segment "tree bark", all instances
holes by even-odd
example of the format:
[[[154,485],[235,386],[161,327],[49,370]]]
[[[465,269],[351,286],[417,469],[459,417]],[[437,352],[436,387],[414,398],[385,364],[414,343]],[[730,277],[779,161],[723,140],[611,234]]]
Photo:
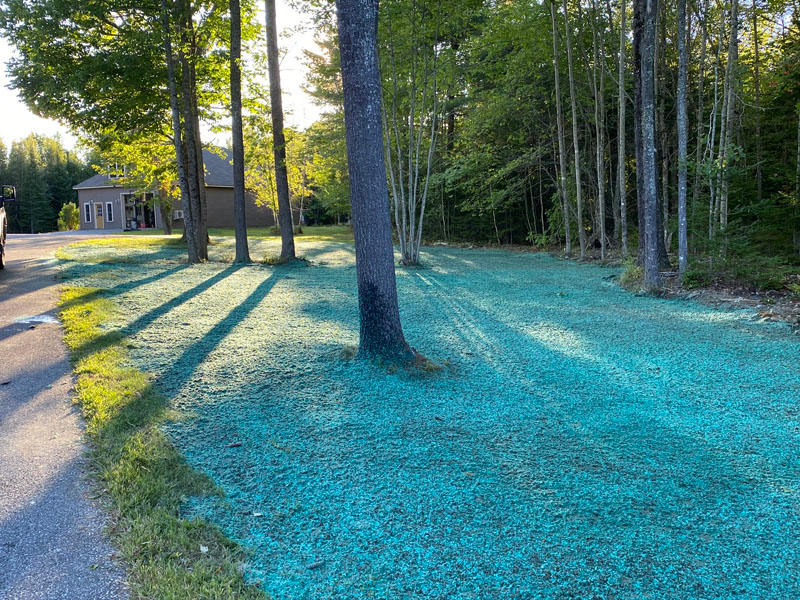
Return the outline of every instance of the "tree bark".
[[[605,208],[605,163],[604,159],[605,147],[604,135],[605,131],[605,97],[604,93],[605,83],[605,58],[602,41],[598,39],[597,26],[597,11],[596,0],[592,0],[592,30],[593,38],[594,62],[592,82],[594,90],[595,104],[594,114],[595,118],[596,155],[595,160],[596,165],[597,193],[599,231],[601,246],[601,260],[605,260],[606,251]]]
[[[720,231],[726,231],[728,223],[728,204],[730,173],[730,165],[732,161],[735,107],[736,103],[736,74],[738,59],[738,0],[731,0],[731,29],[729,41],[728,56],[726,71],[727,111],[725,120],[726,129],[723,158],[723,182],[722,193],[720,197]]]
[[[797,116],[797,153],[796,164],[795,187],[796,204],[800,204],[800,109],[798,109]],[[800,224],[796,220],[794,232],[794,241],[795,249],[800,256]]]
[[[381,116],[381,89],[377,45],[378,0],[336,0],[337,9],[346,135],[356,259],[360,320],[360,336],[359,355],[363,357],[378,357],[397,362],[408,362],[415,356],[404,338],[399,313],[384,155]]]
[[[678,162],[678,204],[679,272],[681,277],[685,274],[688,264],[687,205],[687,77],[688,65],[686,47],[686,0],[678,0],[677,46],[679,59],[678,74],[677,103]]]
[[[641,46],[643,22],[643,10],[641,6],[642,0],[633,0],[633,29],[634,91],[634,136],[636,168],[637,211],[638,246],[637,251],[637,262],[644,267],[645,249],[645,239],[644,204],[645,190],[643,174],[643,167],[644,161],[642,139],[642,100],[641,69],[642,65]]]
[[[558,191],[562,204],[565,235],[565,256],[571,256],[571,237],[569,213],[569,203],[567,185],[566,149],[564,135],[564,123],[560,87],[560,76],[558,64],[559,47],[557,29],[555,1],[550,1],[550,7],[553,37],[553,58],[555,93],[557,116],[558,146],[559,162],[560,167]]]
[[[182,206],[184,214],[184,234],[187,244],[188,263],[193,264],[201,261],[197,250],[192,215],[193,206],[190,198],[185,159],[185,149],[183,143],[179,102],[176,83],[175,64],[171,41],[172,29],[166,0],[161,0],[161,18],[164,37],[164,47],[167,69],[173,136],[173,143],[175,148],[179,187],[181,192]]]
[[[752,13],[754,56],[754,74],[755,102],[756,119],[755,126],[756,148],[756,169],[757,201],[759,205],[762,200],[763,189],[762,182],[762,151],[761,128],[761,97],[760,74],[760,47],[758,31],[758,8],[756,0],[752,0]]]
[[[704,81],[708,34],[707,25],[706,21],[708,12],[707,7],[707,0],[703,1],[703,11],[702,15],[698,15],[698,19],[701,23],[702,32],[701,45],[701,50],[697,84],[698,90],[696,121],[696,127],[695,170],[692,192],[692,213],[693,215],[699,198],[701,182],[701,163],[703,159],[703,138],[704,100]]]
[[[291,260],[295,258],[295,251],[293,227],[293,221],[288,184],[288,177],[286,165],[286,147],[282,103],[275,4],[275,0],[265,0],[266,33],[272,121],[273,129],[273,149],[275,165],[275,174],[279,211],[278,218],[282,243],[281,260]]]
[[[168,206],[161,202],[158,202],[158,209],[161,216],[162,223],[162,227],[165,235],[170,235],[173,233],[172,222],[172,210]]]
[[[190,61],[186,53],[189,43],[187,29],[187,22],[191,20],[191,14],[186,3],[182,3],[182,13],[180,27],[180,34],[181,46],[178,52],[181,69],[181,100],[183,116],[183,129],[184,135],[183,154],[186,167],[187,185],[190,209],[189,213],[184,212],[184,222],[191,218],[191,226],[186,228],[187,238],[191,233],[192,237],[191,243],[197,248],[197,260],[202,261],[204,257],[201,245],[201,209],[199,199],[198,176],[198,164],[196,160],[196,147],[192,99],[192,89],[190,77]]]
[[[239,0],[230,0],[230,27],[231,31],[230,46],[230,76],[232,127],[233,175],[234,193],[233,203],[234,213],[235,239],[235,263],[251,263],[248,246],[247,229],[245,213],[245,180],[241,85],[241,12]]]
[[[583,204],[580,169],[581,171],[580,156],[580,151],[578,131],[578,121],[572,50],[572,43],[567,3],[567,0],[563,0],[563,8],[565,19],[566,45],[567,49],[570,95],[572,118],[573,144],[574,152],[576,187],[576,198],[577,218],[576,216],[580,249],[580,259],[584,259],[586,251],[586,238],[583,223]]]
[[[647,290],[657,290],[660,286],[660,280],[658,254],[658,239],[660,235],[658,217],[658,195],[657,174],[654,67],[655,59],[656,24],[658,9],[658,0],[635,0],[634,6],[636,14],[634,35],[639,55],[639,69],[635,76],[639,78],[638,109],[639,125],[642,163],[637,165],[637,170],[641,171],[642,191],[643,195],[642,202],[644,217],[644,283]]]
[[[200,225],[197,233],[198,239],[198,247],[204,260],[208,260],[208,246],[210,241],[207,224],[207,189],[205,183],[205,170],[201,129],[200,124],[196,79],[196,71],[197,49],[193,40],[193,58],[190,67],[192,92],[191,96],[195,145],[195,157],[197,164],[198,187],[199,195],[198,202],[200,209]]]
[[[623,256],[627,256],[628,250],[627,220],[626,191],[625,152],[626,109],[625,76],[625,56],[626,30],[626,0],[621,0],[620,31],[618,74],[618,145],[617,150],[618,156],[617,177],[618,181],[617,188],[617,201],[618,207],[621,239]]]

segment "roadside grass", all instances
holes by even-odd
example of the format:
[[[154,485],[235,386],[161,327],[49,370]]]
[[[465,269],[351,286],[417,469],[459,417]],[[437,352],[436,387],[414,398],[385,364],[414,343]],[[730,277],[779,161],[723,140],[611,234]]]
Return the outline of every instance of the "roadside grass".
[[[162,235],[119,237],[99,238],[81,241],[61,249],[66,250],[73,246],[95,246],[102,247],[111,246],[119,248],[154,248],[171,247],[175,248],[184,247],[185,245],[181,240],[179,234],[174,234],[170,236]]]
[[[256,587],[246,584],[242,576],[243,564],[247,557],[241,548],[229,540],[215,527],[203,521],[190,521],[180,518],[179,506],[189,496],[218,496],[222,493],[207,477],[192,469],[158,427],[168,415],[166,399],[157,392],[146,374],[130,366],[126,339],[122,334],[103,331],[101,327],[115,312],[114,304],[97,288],[65,287],[61,296],[60,313],[77,381],[77,398],[87,423],[91,465],[103,498],[111,515],[110,531],[127,566],[133,598],[166,600],[203,599],[266,599],[264,593]]]

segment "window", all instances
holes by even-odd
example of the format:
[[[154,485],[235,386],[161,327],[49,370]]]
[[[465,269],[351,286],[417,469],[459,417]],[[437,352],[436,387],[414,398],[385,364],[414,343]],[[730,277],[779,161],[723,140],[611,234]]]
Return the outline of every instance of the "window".
[[[113,221],[113,210],[112,202],[106,202],[106,221]]]
[[[112,165],[107,165],[108,179],[114,179],[126,176],[127,169],[126,166],[120,166],[119,163],[115,163]]]
[[[87,223],[91,223],[92,221],[92,215],[91,204],[89,203],[85,203],[84,206],[84,214],[85,222]]]

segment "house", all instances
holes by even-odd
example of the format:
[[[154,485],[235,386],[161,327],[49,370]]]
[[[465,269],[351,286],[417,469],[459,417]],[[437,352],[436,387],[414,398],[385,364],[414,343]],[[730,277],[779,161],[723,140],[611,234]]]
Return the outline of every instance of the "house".
[[[118,184],[118,178],[113,174],[97,174],[73,187],[78,192],[78,203],[81,214],[80,229],[121,229],[125,230],[163,228],[163,217],[157,202],[153,202],[153,192],[142,192]],[[233,203],[233,171],[231,153],[226,149],[211,151],[203,149],[207,203],[207,227],[229,228],[234,226]],[[274,216],[270,208],[257,206],[253,195],[249,191],[246,195],[246,218],[248,227],[266,227],[275,225]],[[182,228],[183,210],[172,210],[173,227]]]

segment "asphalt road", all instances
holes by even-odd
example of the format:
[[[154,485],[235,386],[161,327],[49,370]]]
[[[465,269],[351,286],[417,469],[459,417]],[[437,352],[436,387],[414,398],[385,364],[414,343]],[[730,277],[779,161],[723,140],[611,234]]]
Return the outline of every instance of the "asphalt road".
[[[59,287],[54,251],[65,244],[98,235],[75,232],[32,235],[10,235],[7,246],[8,267],[0,272],[0,600],[58,599],[81,600],[123,599],[128,597],[123,569],[113,560],[114,550],[103,533],[104,514],[91,500],[91,485],[86,481],[82,420],[77,408],[71,404],[73,380],[60,326],[55,318]]]

